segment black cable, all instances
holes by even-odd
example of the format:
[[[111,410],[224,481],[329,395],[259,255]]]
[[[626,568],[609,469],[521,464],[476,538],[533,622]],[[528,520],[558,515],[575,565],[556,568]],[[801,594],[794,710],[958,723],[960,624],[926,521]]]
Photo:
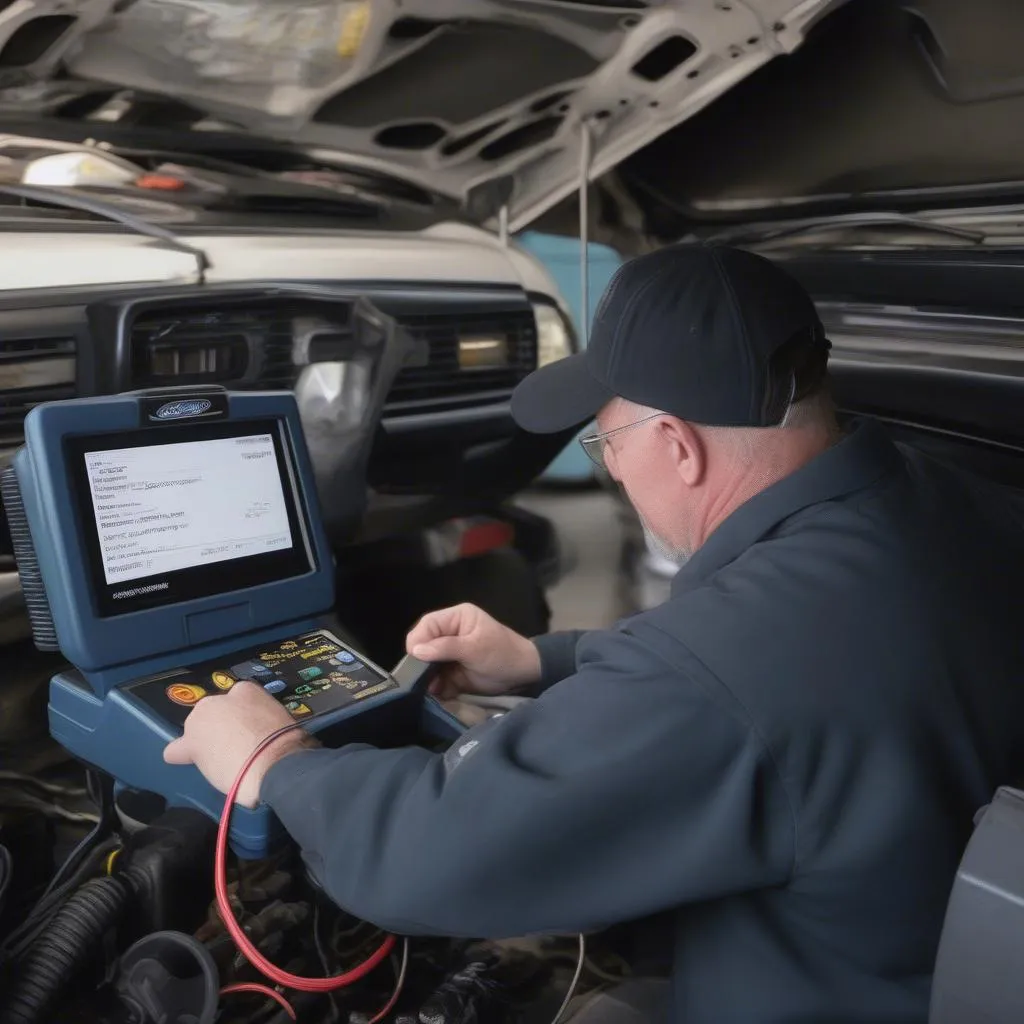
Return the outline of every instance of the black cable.
[[[6,957],[19,958],[39,934],[47,925],[59,908],[64,899],[80,884],[117,845],[117,839],[110,839],[93,850],[91,855],[78,869],[75,873],[49,895],[36,903],[17,927],[0,942],[0,962]]]
[[[40,898],[40,902],[47,899],[54,891],[86,861],[90,852],[113,829],[114,815],[113,793],[110,786],[92,772],[88,772],[86,778],[86,787],[89,795],[98,808],[99,818],[94,827],[72,851],[50,881]]]
[[[13,794],[3,794],[0,789],[0,810],[17,811],[31,811],[49,818],[58,819],[75,824],[95,824],[97,820],[96,816],[88,812],[73,811],[53,800],[41,799],[34,795],[24,791]]]
[[[88,790],[84,787],[67,786],[47,781],[21,772],[4,769],[0,769],[0,784],[7,783],[16,784],[40,790],[49,795],[61,796],[77,798],[88,795]]]
[[[87,856],[90,850],[101,840],[104,824],[101,818],[71,852],[52,877],[39,900],[44,900],[53,892],[72,874]]]
[[[113,830],[115,819],[112,785],[89,771],[86,776],[86,789],[99,811],[99,821],[60,866],[42,894],[17,927],[0,941],[0,962],[11,956],[19,957],[36,937],[63,900],[90,871],[97,851],[109,846],[109,841],[103,842],[104,835]]]
[[[322,1005],[323,993],[307,993],[297,992],[289,994],[289,1000],[301,1021],[307,1019],[306,1013],[312,1014]],[[270,1017],[265,1019],[265,1024],[293,1024],[293,1020],[284,1009],[275,1007]]]
[[[0,1011],[0,1024],[41,1024],[51,1019],[51,1012],[80,970],[97,953],[107,932],[121,920],[135,893],[130,872],[124,875],[102,877],[88,881],[63,905],[47,929],[33,944],[14,977],[6,1003]]]

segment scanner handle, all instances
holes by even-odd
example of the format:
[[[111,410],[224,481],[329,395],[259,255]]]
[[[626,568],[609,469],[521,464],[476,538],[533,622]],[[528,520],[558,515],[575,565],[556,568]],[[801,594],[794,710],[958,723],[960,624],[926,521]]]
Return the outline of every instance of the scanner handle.
[[[410,655],[406,655],[399,662],[391,674],[402,692],[425,695],[430,685],[442,666],[438,663],[425,662]]]

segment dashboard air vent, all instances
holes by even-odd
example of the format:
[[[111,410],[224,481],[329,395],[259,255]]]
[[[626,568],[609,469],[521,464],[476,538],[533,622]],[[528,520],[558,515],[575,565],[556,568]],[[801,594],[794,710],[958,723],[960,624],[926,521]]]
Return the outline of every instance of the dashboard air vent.
[[[76,371],[75,338],[54,336],[30,338],[0,338],[0,450],[18,447],[23,441],[23,421],[30,409],[41,403],[74,397]]]

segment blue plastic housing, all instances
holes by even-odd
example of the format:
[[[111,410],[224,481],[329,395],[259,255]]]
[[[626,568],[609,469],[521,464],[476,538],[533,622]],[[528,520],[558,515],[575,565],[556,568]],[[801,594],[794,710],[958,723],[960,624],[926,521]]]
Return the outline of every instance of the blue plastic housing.
[[[77,672],[58,674],[51,682],[49,710],[50,729],[55,740],[84,761],[101,769],[129,788],[162,795],[170,806],[192,807],[217,820],[224,809],[224,797],[192,766],[167,765],[162,757],[164,747],[181,732],[116,687],[103,699],[96,696]],[[347,741],[375,741],[381,745],[396,741],[433,740],[443,744],[454,740],[464,727],[434,700],[402,690],[391,690],[330,714],[318,715],[303,726],[331,746]],[[229,838],[233,851],[240,857],[254,859],[265,857],[287,837],[270,808],[262,805],[254,809],[234,807]]]
[[[323,528],[312,470],[294,397],[289,393],[227,394],[229,420],[278,418],[285,424],[296,472],[296,497],[304,514],[316,565],[310,573],[265,585],[111,617],[101,617],[97,612],[78,509],[63,445],[67,437],[140,430],[140,395],[125,395],[40,405],[28,413],[25,423],[25,445],[16,455],[14,465],[61,651],[86,677],[94,691],[101,696],[120,683],[180,662],[181,652],[188,651],[191,658],[218,654],[225,643],[248,634],[260,634],[281,624],[310,622],[333,607],[335,567]],[[156,444],[160,428],[152,428]]]
[[[154,445],[160,443],[160,428],[141,422],[144,393],[53,403],[32,409],[25,421],[25,444],[12,463],[60,650],[74,668],[52,679],[49,706],[50,730],[55,739],[78,758],[112,775],[122,786],[160,794],[171,805],[194,807],[217,819],[224,799],[194,767],[166,765],[163,749],[181,730],[126,690],[131,682],[322,628],[322,618],[334,605],[334,564],[321,519],[313,473],[294,397],[291,393],[223,393],[218,400],[227,407],[219,422],[276,419],[284,424],[293,476],[295,506],[303,520],[314,567],[301,575],[215,595],[114,615],[99,614],[66,444],[68,438],[152,429]],[[393,688],[350,705],[310,717],[302,725],[331,744],[359,740],[385,745],[426,740],[451,741],[462,727],[431,698],[397,685]],[[283,835],[268,807],[234,810],[230,840],[236,852],[245,857],[264,857]]]

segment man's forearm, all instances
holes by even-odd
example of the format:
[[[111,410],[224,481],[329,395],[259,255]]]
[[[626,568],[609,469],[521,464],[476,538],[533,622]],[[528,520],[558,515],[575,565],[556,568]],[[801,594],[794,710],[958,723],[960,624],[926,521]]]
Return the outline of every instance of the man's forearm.
[[[377,749],[363,745],[289,753],[268,771],[261,794],[303,850],[304,857],[333,900],[350,913],[399,934],[490,938],[590,930],[649,916],[671,907],[785,882],[795,861],[794,828],[764,829],[792,815],[791,803],[769,752],[740,715],[709,697],[705,668],[682,652],[672,666],[651,651],[651,641],[623,633],[596,633],[581,641],[580,671],[561,681],[540,700],[528,701],[468,732],[442,755],[421,748]],[[764,813],[752,814],[748,794],[756,792]],[[563,653],[573,647],[571,637],[556,640]]]
[[[287,755],[269,769],[261,785],[260,798],[270,806],[302,850],[304,859],[332,898],[349,913],[403,934],[440,934],[429,926],[432,922],[406,918],[402,904],[416,902],[404,895],[406,885],[424,873],[415,845],[403,842],[400,808],[410,790],[416,790],[424,773],[429,774],[439,759],[418,747],[384,752],[357,744],[336,750],[301,751]],[[431,780],[425,779],[425,794],[417,794],[416,803],[430,803]]]

